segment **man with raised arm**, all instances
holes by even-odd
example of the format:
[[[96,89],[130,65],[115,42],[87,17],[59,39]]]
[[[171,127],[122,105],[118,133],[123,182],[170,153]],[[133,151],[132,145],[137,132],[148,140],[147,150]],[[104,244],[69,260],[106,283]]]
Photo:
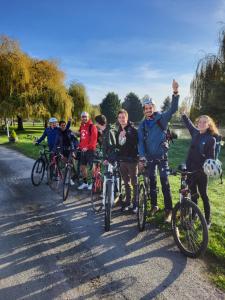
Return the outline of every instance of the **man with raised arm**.
[[[168,123],[171,119],[173,114],[177,111],[179,98],[178,91],[179,85],[174,79],[172,85],[173,92],[171,106],[167,111],[162,113],[157,111],[154,101],[148,97],[144,97],[143,102],[143,108],[145,117],[139,126],[138,131],[138,148],[140,164],[142,168],[144,163],[147,163],[148,170],[148,174],[150,181],[151,212],[152,217],[159,209],[157,203],[157,188],[156,167],[158,168],[159,172],[163,195],[165,208],[165,222],[171,222],[172,212],[172,199],[168,177],[168,144],[166,132],[167,131]]]

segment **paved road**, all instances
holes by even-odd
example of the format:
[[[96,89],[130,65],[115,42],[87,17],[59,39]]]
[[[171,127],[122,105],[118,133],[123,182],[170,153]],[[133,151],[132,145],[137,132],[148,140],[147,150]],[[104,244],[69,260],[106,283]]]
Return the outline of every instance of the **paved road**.
[[[175,246],[171,237],[149,225],[146,231],[138,234],[135,216],[125,216],[115,211],[113,221],[112,230],[108,233],[104,233],[102,214],[97,215],[93,213],[86,193],[77,195],[76,191],[72,191],[70,198],[63,204],[59,195],[51,191],[45,183],[36,188],[31,185],[30,178],[30,172],[33,160],[6,148],[0,146],[0,291],[0,299],[8,300],[15,299],[137,299],[225,299],[225,294],[221,292],[210,284],[206,276],[207,269],[202,261],[188,259],[181,255]]]

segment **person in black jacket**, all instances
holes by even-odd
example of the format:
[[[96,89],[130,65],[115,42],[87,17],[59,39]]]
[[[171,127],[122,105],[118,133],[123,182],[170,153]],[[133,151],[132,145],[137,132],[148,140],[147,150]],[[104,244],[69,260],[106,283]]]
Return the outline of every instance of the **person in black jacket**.
[[[134,213],[137,213],[137,187],[138,181],[137,183],[138,165],[138,134],[137,130],[128,120],[128,114],[126,110],[122,109],[118,112],[119,129],[116,135],[117,144],[118,152],[118,159],[120,162],[120,169],[121,175],[125,185],[126,193],[126,204],[124,208],[125,212],[126,211],[132,208]],[[131,184],[133,189],[133,198],[131,202]]]
[[[196,121],[197,126],[195,126],[187,116],[184,112],[182,115],[182,119],[185,125],[189,131],[192,138],[191,143],[187,157],[186,162],[187,171],[194,172],[189,178],[191,194],[192,201],[197,204],[198,195],[198,191],[203,201],[204,206],[205,218],[209,229],[211,224],[210,217],[210,206],[209,199],[207,193],[208,179],[206,175],[203,170],[203,165],[206,159],[215,159],[215,155],[216,139],[212,135],[218,134],[218,130],[213,120],[209,116],[205,115],[200,116]]]

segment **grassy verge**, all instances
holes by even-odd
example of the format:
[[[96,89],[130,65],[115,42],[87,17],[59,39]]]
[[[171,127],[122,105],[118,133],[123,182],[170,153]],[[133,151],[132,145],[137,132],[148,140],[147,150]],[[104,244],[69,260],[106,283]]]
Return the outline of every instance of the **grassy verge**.
[[[212,216],[212,226],[209,232],[209,243],[206,257],[205,258],[208,264],[211,279],[217,286],[224,290],[225,290],[225,269],[224,265],[225,257],[225,227],[224,223],[225,217],[224,202],[225,188],[225,184],[220,184],[219,180],[209,181],[209,187],[208,191],[211,204]],[[0,143],[17,150],[30,157],[34,158],[38,157],[39,148],[34,146],[31,139],[26,136],[31,135],[40,137],[43,131],[43,127],[41,124],[33,126],[26,123],[24,132],[18,133],[19,142],[15,143],[8,143],[8,139],[4,132],[0,132]],[[175,140],[175,142],[170,146],[169,155],[170,167],[175,168],[181,163],[184,162],[190,142],[190,140]],[[171,176],[170,181],[174,204],[178,201],[179,177]],[[158,226],[166,230],[170,229],[164,224],[163,217],[163,211],[161,210],[151,222],[153,222]],[[223,162],[224,174],[225,172],[225,150],[223,146],[220,156],[220,160]],[[158,198],[160,207],[163,208],[163,199],[161,189]],[[199,199],[199,205],[202,209],[202,201]]]

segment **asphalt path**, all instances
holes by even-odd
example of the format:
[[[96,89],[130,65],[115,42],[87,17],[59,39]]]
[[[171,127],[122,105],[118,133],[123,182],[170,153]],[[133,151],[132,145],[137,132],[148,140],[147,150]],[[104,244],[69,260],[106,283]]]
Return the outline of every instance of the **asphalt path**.
[[[177,248],[170,234],[163,232],[149,224],[144,232],[138,233],[136,215],[122,215],[118,210],[114,209],[111,231],[104,233],[104,213],[94,214],[91,207],[88,192],[77,192],[73,187],[67,201],[63,204],[61,195],[50,190],[45,181],[40,187],[33,187],[30,178],[31,169],[34,161],[17,152],[1,146],[0,151],[0,299],[6,300],[15,299],[136,299],[225,299],[225,294],[213,286],[208,279],[207,268],[203,261],[199,259],[195,260],[184,257]]]

